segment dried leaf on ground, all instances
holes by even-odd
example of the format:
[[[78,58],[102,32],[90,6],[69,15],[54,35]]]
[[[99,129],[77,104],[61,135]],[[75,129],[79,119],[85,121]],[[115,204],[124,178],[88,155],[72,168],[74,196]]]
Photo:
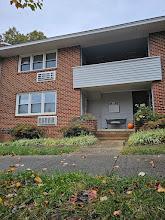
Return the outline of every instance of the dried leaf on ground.
[[[37,175],[34,179],[34,182],[37,184],[41,184],[42,183],[42,179],[38,176]]]
[[[152,160],[149,162],[153,168],[155,168],[155,164],[154,160]]]
[[[112,195],[115,195],[115,192],[111,189],[109,189],[109,193]]]
[[[160,193],[165,192],[165,188],[163,187],[159,184],[157,188],[157,192],[159,192]]]
[[[107,200],[108,199],[107,196],[102,196],[104,197],[100,197],[100,201],[102,202]]]
[[[15,188],[20,188],[22,186],[21,182],[16,182],[15,186],[17,187]]]
[[[121,215],[121,210],[117,210],[113,212],[113,215],[116,217]]]
[[[9,166],[9,167],[7,171],[8,172],[15,172],[16,171],[16,167],[13,165]]]
[[[3,204],[3,200],[0,196],[0,205]]]
[[[145,176],[146,175],[145,172],[139,172],[138,176]]]

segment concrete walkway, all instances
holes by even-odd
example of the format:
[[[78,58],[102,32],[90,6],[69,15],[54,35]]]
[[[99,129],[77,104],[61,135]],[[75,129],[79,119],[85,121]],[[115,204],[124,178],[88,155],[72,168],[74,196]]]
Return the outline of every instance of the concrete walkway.
[[[18,171],[23,170],[30,169],[38,171],[49,172],[56,172],[54,171],[63,172],[69,172],[80,171],[88,173],[94,175],[109,175],[115,172],[121,176],[127,176],[138,175],[139,172],[144,172],[148,175],[151,175],[159,177],[165,177],[165,155],[148,155],[142,156],[130,155],[128,156],[120,155],[120,151],[122,147],[121,143],[117,142],[112,143],[105,142],[101,142],[98,146],[85,148],[79,152],[68,154],[64,154],[60,156],[4,156],[0,157],[0,170],[4,170],[12,165],[16,166]]]

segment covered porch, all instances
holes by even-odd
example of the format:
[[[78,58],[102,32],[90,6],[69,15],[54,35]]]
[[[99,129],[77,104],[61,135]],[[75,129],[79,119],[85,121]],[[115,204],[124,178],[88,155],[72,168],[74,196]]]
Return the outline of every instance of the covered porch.
[[[150,106],[152,105],[151,88],[151,83],[147,82],[139,83],[126,84],[118,85],[104,86],[85,88],[81,88],[81,113],[84,114],[89,113],[95,116],[97,123],[97,130],[101,132],[102,131],[128,131],[128,123],[134,123],[134,115],[137,109],[136,105],[145,103],[146,105]]]

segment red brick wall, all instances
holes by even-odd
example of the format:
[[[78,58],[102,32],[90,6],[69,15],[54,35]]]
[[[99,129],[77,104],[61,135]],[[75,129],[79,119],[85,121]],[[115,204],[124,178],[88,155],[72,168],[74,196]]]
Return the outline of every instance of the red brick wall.
[[[82,125],[88,128],[89,130],[90,131],[94,133],[96,133],[97,129],[97,120],[84,120],[86,121],[82,121],[81,124]]]
[[[74,90],[73,87],[72,71],[72,67],[80,65],[80,47],[72,47],[70,48],[59,49],[58,52],[56,75],[56,79],[55,81],[39,83],[36,82],[36,72],[22,73],[18,73],[18,57],[14,57],[8,58],[1,62],[2,68],[1,74],[0,89],[0,129],[6,129],[11,128],[20,123],[24,123],[37,124],[37,116],[31,116],[25,117],[15,116],[16,98],[17,93],[38,91],[55,90],[57,91],[57,108],[58,126],[48,126],[44,127],[45,130],[48,136],[54,137],[56,136],[60,136],[60,129],[65,126],[73,117],[80,116],[80,90]],[[4,134],[0,134],[1,139],[4,137]]]
[[[159,32],[161,33],[156,33],[150,34],[149,39],[149,56],[160,56],[161,58],[162,68],[163,80],[161,81],[156,81],[152,83],[152,91],[153,95],[154,107],[155,111],[162,114],[165,114],[165,32]]]

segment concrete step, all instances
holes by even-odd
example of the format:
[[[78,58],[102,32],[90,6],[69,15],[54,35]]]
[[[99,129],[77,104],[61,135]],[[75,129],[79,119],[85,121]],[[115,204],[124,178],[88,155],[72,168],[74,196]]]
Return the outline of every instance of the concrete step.
[[[96,137],[97,135],[98,139],[103,140],[122,140],[126,141],[131,133],[135,131],[131,130],[127,130],[119,131],[110,131],[106,130],[104,131],[97,131],[96,133]]]

